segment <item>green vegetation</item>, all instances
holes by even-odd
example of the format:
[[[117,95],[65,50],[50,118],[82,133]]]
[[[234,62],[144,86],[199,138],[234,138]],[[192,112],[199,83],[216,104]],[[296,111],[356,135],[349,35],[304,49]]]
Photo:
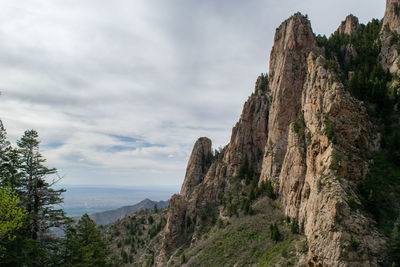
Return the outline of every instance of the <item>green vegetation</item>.
[[[355,250],[357,250],[359,246],[359,243],[352,234],[350,242],[351,247]]]
[[[400,222],[398,221],[392,231],[390,237],[390,253],[392,262],[395,262],[400,263]]]
[[[299,227],[297,218],[293,218],[292,220],[291,218],[290,230],[292,234],[299,234]]]
[[[332,158],[330,166],[330,169],[335,172],[339,171],[341,167],[341,162],[340,158],[337,153],[332,153]]]
[[[373,20],[366,25],[361,25],[355,34],[349,35],[334,33],[329,39],[324,36],[317,36],[317,42],[319,46],[324,47],[327,59],[326,68],[333,70],[351,94],[360,100],[365,101],[369,115],[382,136],[381,145],[382,149],[374,154],[370,159],[371,164],[366,178],[358,185],[358,192],[364,210],[376,220],[379,227],[387,237],[397,236],[396,220],[400,213],[400,155],[400,126],[398,122],[399,113],[394,107],[398,104],[400,99],[398,90],[399,78],[383,70],[379,62],[379,54],[381,50],[381,44],[379,36],[382,26],[382,21]],[[336,143],[334,125],[327,122],[324,131],[330,141]],[[399,252],[396,242],[390,242],[391,257],[393,262],[398,262]],[[331,169],[337,172],[340,168],[340,160],[335,154],[331,164]],[[391,39],[392,45],[399,44],[400,39],[398,34],[391,33]],[[348,202],[353,209],[357,207],[354,197],[349,197]],[[360,148],[366,147],[366,140],[361,140],[356,144]],[[351,241],[352,248],[356,248],[354,236]],[[385,31],[390,32],[389,27],[385,27]],[[333,64],[336,59],[339,64]],[[390,88],[393,83],[395,88]],[[365,157],[368,155],[359,155]]]
[[[325,122],[324,134],[327,136],[329,141],[333,143],[336,143],[336,139],[334,127],[333,122],[328,119]]]
[[[304,140],[305,134],[305,127],[304,114],[302,113],[300,113],[296,119],[293,124],[293,131],[297,134],[299,135],[301,140]]]
[[[11,240],[15,238],[14,231],[17,230],[23,226],[23,223],[26,219],[26,214],[25,210],[19,207],[20,203],[20,198],[16,195],[15,191],[8,187],[3,187],[5,188],[0,188],[0,240],[4,239]],[[2,251],[4,248],[0,246],[0,259],[2,256]]]
[[[65,190],[56,190],[51,187],[60,179],[56,169],[45,166],[46,159],[40,154],[38,133],[34,130],[27,130],[17,143],[17,148],[13,148],[6,138],[6,131],[0,119],[0,266],[106,266],[109,262],[109,256],[106,243],[99,242],[103,239],[103,234],[88,217],[83,217],[76,227],[71,226],[71,219],[66,216],[60,205],[63,201],[62,194]],[[51,227],[66,227],[66,238],[56,238],[51,233]]]
[[[298,260],[296,253],[296,243],[302,244],[304,241],[304,236],[291,234],[289,226],[279,208],[273,201],[268,198],[263,198],[254,203],[254,208],[257,212],[250,220],[247,216],[231,218],[224,228],[216,227],[208,233],[208,238],[200,241],[194,246],[189,248],[184,251],[187,261],[188,266],[232,266],[236,264],[239,266],[274,266],[276,263],[279,266],[295,266]],[[279,241],[271,240],[271,224],[279,228]]]
[[[378,223],[378,226],[388,237],[393,228],[393,225],[396,220],[399,213],[399,207],[397,203],[400,203],[400,192],[398,188],[400,184],[400,166],[394,163],[390,160],[391,156],[383,152],[376,154],[373,158],[373,163],[370,167],[370,171],[359,186],[359,193],[364,207]]]
[[[248,185],[253,181],[257,179],[258,179],[258,177],[254,170],[254,169],[247,156],[247,154],[244,159],[239,168],[239,178],[243,180],[244,178],[246,185]]]
[[[60,266],[108,266],[108,257],[110,253],[108,249],[108,244],[100,228],[96,226],[95,222],[86,214],[84,214],[75,226],[69,225],[66,229],[65,234],[63,260]]]
[[[255,90],[255,94],[258,95],[259,93],[263,93],[268,92],[269,88],[269,85],[268,74],[265,74],[261,73],[261,74],[258,79],[259,79]]]
[[[154,256],[155,252],[161,245],[162,239],[159,233],[164,227],[166,223],[167,213],[167,209],[159,209],[157,206],[157,209],[147,209],[136,212],[133,214],[111,224],[106,227],[106,235],[110,245],[110,249],[113,256],[111,258],[115,266],[123,266],[122,263],[132,266],[150,266],[154,261]],[[119,262],[121,264],[115,264]]]
[[[57,258],[58,240],[52,237],[48,234],[51,227],[63,225],[67,220],[62,209],[57,209],[56,205],[62,203],[61,193],[65,190],[55,190],[51,187],[54,183],[48,183],[48,177],[56,174],[56,169],[48,168],[44,165],[45,160],[39,152],[39,148],[38,133],[34,130],[29,130],[25,132],[21,139],[17,141],[18,148],[12,147],[6,138],[6,130],[0,120],[0,190],[3,196],[1,199],[2,213],[6,217],[2,217],[1,225],[5,226],[6,232],[12,228],[12,238],[0,238],[0,246],[4,252],[0,260],[0,265],[22,265],[45,266],[50,265],[53,260]]]
[[[353,196],[349,196],[348,199],[348,203],[350,207],[350,208],[355,209],[356,209],[357,205],[357,204]]]
[[[213,161],[213,154],[211,153],[209,153],[205,155],[203,153],[202,158],[202,170],[203,174],[206,174]]]
[[[182,265],[183,264],[186,262],[186,257],[184,253],[182,253],[180,257],[180,261]]]
[[[369,106],[369,114],[385,120],[391,112],[393,108],[394,102],[388,89],[387,85],[392,79],[391,75],[383,70],[379,62],[379,54],[381,49],[381,45],[379,35],[382,25],[381,21],[374,19],[366,25],[361,25],[355,34],[349,35],[336,32],[329,37],[329,39],[325,36],[317,36],[317,42],[319,46],[324,47],[327,59],[325,64],[327,69],[333,70],[338,74],[338,78],[345,84],[347,89],[358,99],[371,103]],[[347,47],[351,47],[356,52],[353,54],[346,51]]]
[[[280,240],[280,233],[278,227],[276,223],[272,224],[270,224],[270,236],[271,240],[275,241],[276,242]]]
[[[307,132],[306,141],[306,146],[309,147],[307,146],[311,145],[312,141],[312,137],[311,132]]]

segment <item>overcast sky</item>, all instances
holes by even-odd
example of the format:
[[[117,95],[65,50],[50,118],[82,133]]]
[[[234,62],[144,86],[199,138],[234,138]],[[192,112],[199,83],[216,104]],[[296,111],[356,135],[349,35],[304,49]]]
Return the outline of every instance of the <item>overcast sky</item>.
[[[183,180],[187,162],[194,142],[200,136],[210,136],[215,148],[228,144],[232,128],[239,118],[243,104],[254,88],[254,83],[258,75],[268,71],[268,61],[275,30],[281,22],[297,11],[308,14],[315,33],[331,34],[348,14],[353,13],[365,24],[372,18],[383,18],[385,0],[280,0],[112,0],[0,0],[0,117],[7,128],[9,140],[15,142],[27,128],[39,131],[42,152],[47,159],[49,167],[56,167],[63,177],[62,184],[133,185],[180,185]]]

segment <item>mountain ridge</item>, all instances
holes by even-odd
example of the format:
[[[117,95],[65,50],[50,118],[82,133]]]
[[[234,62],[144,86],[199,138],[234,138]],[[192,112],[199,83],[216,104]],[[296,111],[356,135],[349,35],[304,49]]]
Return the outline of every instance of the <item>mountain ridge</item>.
[[[354,15],[349,15],[329,38],[315,35],[307,16],[297,13],[286,20],[276,29],[270,60],[269,74],[259,76],[255,84],[254,92],[245,103],[238,123],[233,127],[230,141],[222,150],[212,153],[212,141],[206,137],[199,138],[194,144],[180,193],[172,196],[164,230],[159,233],[157,246],[152,246],[150,266],[203,266],[201,258],[208,262],[220,262],[209,257],[229,257],[232,240],[226,236],[233,231],[245,231],[242,249],[262,266],[279,266],[284,263],[299,266],[387,266],[396,260],[392,238],[383,230],[372,210],[390,204],[371,184],[371,172],[376,169],[376,154],[391,151],[388,146],[398,147],[393,139],[400,134],[399,112],[396,107],[399,103],[400,81],[398,68],[400,40],[397,34],[400,30],[400,0],[387,0],[387,7],[383,21],[373,20],[366,25],[360,24]],[[256,220],[267,227],[260,231],[276,243],[252,247],[253,238],[261,238],[255,227],[242,222]],[[225,261],[236,266],[246,266],[245,260],[230,256],[241,262],[232,263],[230,257]],[[373,202],[376,195],[385,200],[380,203]],[[277,255],[283,245],[290,250]],[[394,173],[400,169],[398,165],[391,165]],[[396,195],[396,184],[389,193]],[[218,251],[210,251],[205,244]],[[400,215],[400,210],[392,210]]]

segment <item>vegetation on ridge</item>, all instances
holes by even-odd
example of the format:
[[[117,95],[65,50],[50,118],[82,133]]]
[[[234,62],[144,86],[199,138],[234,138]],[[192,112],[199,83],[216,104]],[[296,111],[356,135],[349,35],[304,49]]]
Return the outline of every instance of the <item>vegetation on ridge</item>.
[[[334,70],[350,93],[360,100],[365,101],[369,115],[375,126],[375,130],[381,134],[381,150],[370,157],[372,163],[369,167],[369,172],[366,178],[358,185],[358,192],[365,211],[373,217],[384,234],[390,238],[390,254],[392,262],[398,262],[400,255],[398,228],[400,212],[400,125],[398,121],[399,112],[396,107],[399,103],[400,98],[397,89],[391,87],[400,79],[396,76],[392,76],[389,72],[385,72],[379,62],[379,56],[381,49],[380,33],[382,28],[382,21],[374,19],[366,25],[360,25],[356,32],[351,35],[336,32],[328,38],[317,35],[317,44],[324,48],[326,57],[330,61],[337,61],[338,65],[330,64],[326,67]],[[395,38],[393,42],[400,41]]]
[[[239,266],[253,265],[258,266],[272,266],[279,263],[283,266],[295,266],[299,259],[299,255],[305,253],[307,249],[307,244],[303,235],[299,235],[290,231],[290,221],[284,216],[279,202],[265,197],[255,201],[252,205],[256,215],[242,215],[238,217],[224,218],[206,233],[203,236],[197,243],[189,248],[180,250],[180,255],[185,255],[186,262],[184,266],[232,266],[236,264]],[[170,266],[181,266],[181,261],[176,257],[170,260]],[[277,234],[276,229],[279,229],[279,238],[275,238]],[[269,225],[275,225],[272,232]]]

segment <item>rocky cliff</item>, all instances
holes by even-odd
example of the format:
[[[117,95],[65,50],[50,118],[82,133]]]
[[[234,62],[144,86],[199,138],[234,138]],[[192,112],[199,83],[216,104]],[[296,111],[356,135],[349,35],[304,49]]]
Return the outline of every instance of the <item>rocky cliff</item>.
[[[276,31],[270,58],[270,90],[269,95],[272,100],[269,114],[267,147],[265,149],[265,157],[263,161],[261,178],[263,180],[268,178],[277,183],[287,146],[289,124],[297,117],[301,104],[301,96],[306,75],[307,67],[306,61],[308,54],[312,51],[316,51],[316,42],[309,22],[305,17],[300,14],[296,14],[284,22]]]
[[[350,15],[346,17],[346,18],[341,24],[338,29],[338,32],[342,34],[346,34],[349,35],[354,34],[359,26],[359,22],[358,18],[353,15]]]
[[[211,222],[214,222],[219,215],[220,210],[218,206],[226,188],[230,187],[232,178],[237,176],[240,165],[245,159],[254,163],[255,170],[260,170],[262,158],[267,137],[267,127],[269,106],[266,94],[261,90],[249,97],[244,106],[242,114],[240,119],[233,129],[230,144],[223,150],[223,154],[218,158],[212,158],[206,165],[204,160],[211,151],[211,141],[206,138],[201,138],[196,141],[187,168],[187,170],[180,194],[172,197],[170,201],[170,206],[163,244],[163,250],[162,254],[159,258],[159,265],[163,266],[165,263],[164,255],[170,253],[175,249],[183,245],[196,242],[200,234],[203,227]],[[256,88],[259,86],[260,80],[256,82]],[[204,165],[206,169],[200,169]]]
[[[167,265],[166,255],[172,255],[178,248],[195,244],[207,225],[214,224],[217,218],[225,218],[227,208],[221,204],[232,188],[248,190],[249,179],[242,180],[243,176],[251,176],[250,180],[261,186],[266,181],[272,185],[286,215],[298,224],[299,229],[306,237],[308,244],[306,253],[299,256],[299,265],[316,266],[384,266],[387,256],[387,240],[377,229],[374,221],[363,213],[356,187],[365,179],[369,166],[368,157],[377,147],[366,105],[352,96],[339,76],[339,71],[331,66],[332,62],[326,59],[325,50],[318,46],[309,21],[306,17],[298,13],[286,20],[276,31],[270,61],[267,90],[258,90],[263,75],[257,80],[255,93],[245,103],[240,120],[233,129],[230,142],[219,155],[211,155],[211,140],[201,137],[194,146],[180,194],[172,197],[163,243],[163,249],[157,261],[160,266]],[[383,24],[390,28],[381,32],[382,49],[381,64],[392,72],[398,56],[386,38],[399,31],[399,1],[389,0]],[[336,33],[350,35],[356,33],[360,25],[357,18],[350,14],[338,29]],[[353,54],[354,47],[345,48]]]
[[[386,8],[385,15],[383,19],[383,27],[381,33],[381,40],[382,46],[381,50],[380,61],[383,67],[388,70],[393,74],[398,73],[399,69],[398,62],[399,64],[399,49],[400,45],[399,41],[400,27],[400,0],[386,0]]]

